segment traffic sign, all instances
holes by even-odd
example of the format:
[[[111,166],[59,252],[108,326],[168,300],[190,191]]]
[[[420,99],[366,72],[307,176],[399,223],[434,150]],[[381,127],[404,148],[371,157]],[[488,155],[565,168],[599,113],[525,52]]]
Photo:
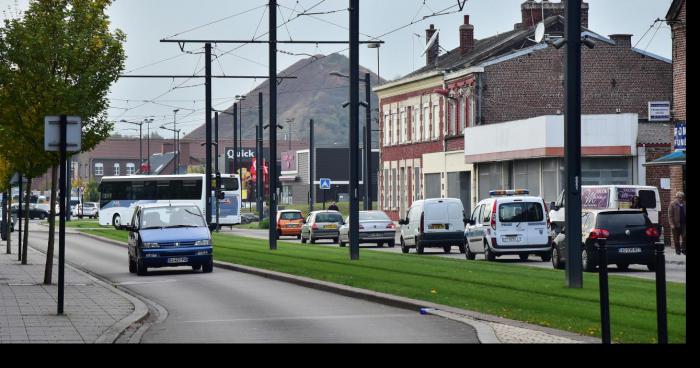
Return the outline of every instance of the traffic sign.
[[[66,151],[71,152],[79,152],[81,149],[82,123],[80,116],[67,116],[66,135]],[[44,121],[45,123],[45,130],[44,141],[45,151],[60,151],[60,116],[46,116]]]
[[[320,178],[319,182],[320,188],[320,189],[325,190],[331,189],[331,179],[327,178]]]

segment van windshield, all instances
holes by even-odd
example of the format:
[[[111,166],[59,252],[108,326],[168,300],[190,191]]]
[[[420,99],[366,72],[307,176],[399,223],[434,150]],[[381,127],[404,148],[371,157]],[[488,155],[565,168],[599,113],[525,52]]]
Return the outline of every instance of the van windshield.
[[[499,221],[504,223],[515,222],[539,222],[544,221],[544,215],[542,205],[536,202],[515,202],[513,203],[507,203],[499,205]]]
[[[141,226],[143,230],[161,228],[192,227],[204,227],[206,225],[199,209],[195,206],[180,206],[178,207],[167,207],[147,208],[143,210],[141,220]]]

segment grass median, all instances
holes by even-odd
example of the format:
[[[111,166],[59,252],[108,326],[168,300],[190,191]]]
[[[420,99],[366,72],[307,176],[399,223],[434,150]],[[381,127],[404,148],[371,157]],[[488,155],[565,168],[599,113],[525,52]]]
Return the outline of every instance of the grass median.
[[[65,225],[68,228],[86,229],[93,228],[106,228],[104,229],[112,228],[111,226],[107,227],[101,226],[99,225],[98,220],[88,219],[82,219],[72,218],[71,221],[66,221]],[[59,221],[57,216],[55,224],[57,230]],[[49,222],[45,221],[41,224],[48,226]]]
[[[481,261],[469,261],[417,255],[409,255],[371,251],[362,251],[360,261],[350,261],[347,248],[307,245],[279,242],[278,251],[269,251],[267,241],[214,233],[215,256],[217,260],[282,272],[466,309],[591,336],[600,336],[600,306],[597,274],[584,273],[584,289],[570,289],[565,287],[564,271],[524,267]],[[621,276],[609,276],[611,328],[614,341],[628,343],[655,343],[657,334],[656,322],[655,285],[653,281]],[[668,282],[667,286],[669,342],[686,343],[686,289],[684,284]],[[126,241],[127,233],[114,230],[82,230],[82,231],[120,241]]]

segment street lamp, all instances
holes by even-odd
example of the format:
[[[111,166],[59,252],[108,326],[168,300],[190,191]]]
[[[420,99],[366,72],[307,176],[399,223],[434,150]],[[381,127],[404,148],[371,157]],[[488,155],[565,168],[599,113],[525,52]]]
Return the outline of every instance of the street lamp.
[[[289,125],[288,134],[289,151],[291,151],[292,150],[291,145],[292,126],[295,119],[293,118],[287,118],[286,121]]]
[[[140,165],[143,165],[142,148],[142,128],[143,122],[131,122],[126,120],[122,120],[119,122],[131,124],[140,126],[139,127],[139,145],[140,151],[139,149],[140,155]]]
[[[175,174],[179,174],[179,147],[178,143],[179,137],[179,130],[177,130],[176,121],[177,112],[179,112],[179,109],[175,109],[173,110],[174,116],[173,128],[174,136],[174,150],[175,170]],[[175,131],[176,130],[178,135],[176,139],[175,135]]]
[[[365,135],[364,140],[364,148],[363,152],[364,164],[363,176],[364,184],[364,204],[365,210],[372,210],[372,194],[371,175],[372,171],[371,154],[371,143],[372,139],[371,128],[371,110],[370,73],[366,72],[364,80],[365,86],[365,102],[360,102],[360,104],[366,108]],[[337,71],[329,72],[329,75],[349,79],[350,77]],[[348,106],[349,102],[343,105],[344,108]]]
[[[377,82],[377,86],[380,82],[379,62],[379,48],[381,47],[381,43],[377,42],[373,43],[371,43],[367,44],[367,47],[371,49],[373,48],[377,50]]]
[[[174,136],[177,135],[176,141],[175,139],[176,145],[180,135],[181,130],[179,129],[175,129],[169,128],[164,125],[163,125],[159,127],[161,128],[160,129],[171,131],[173,132]],[[179,167],[177,159],[177,153],[175,150],[174,155],[174,163],[175,165],[173,171],[174,175],[180,174],[179,173]]]
[[[148,133],[147,140],[147,146],[148,144],[147,151],[148,156],[147,163],[147,175],[151,175],[151,171],[150,158],[151,158],[150,151],[150,124],[155,120],[152,118],[147,118],[145,119],[144,119],[143,123],[147,124],[147,135]]]

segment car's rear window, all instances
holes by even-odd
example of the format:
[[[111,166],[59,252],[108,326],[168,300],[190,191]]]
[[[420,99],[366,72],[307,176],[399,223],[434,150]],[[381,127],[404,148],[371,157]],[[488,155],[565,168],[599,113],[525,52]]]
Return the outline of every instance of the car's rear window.
[[[426,204],[425,209],[426,217],[425,215],[426,220],[446,220],[448,217],[448,206],[442,203],[438,202],[439,203],[430,203]]]
[[[281,219],[286,220],[295,220],[302,219],[302,216],[300,212],[283,212],[285,213],[281,213]]]
[[[596,227],[605,229],[611,232],[624,232],[626,228],[637,226],[641,227],[643,226],[647,226],[647,217],[642,213],[624,213],[612,212],[610,213],[602,213],[597,216]]]
[[[362,221],[390,221],[390,218],[383,212],[377,211],[373,211],[371,212],[360,212],[359,215],[359,220]]]
[[[326,213],[321,213],[316,215],[315,220],[317,222],[322,222],[320,223],[327,222],[334,222],[338,223],[343,222],[342,218],[340,214]]]
[[[539,222],[544,221],[544,212],[541,204],[536,202],[515,202],[511,203],[499,204],[499,221],[507,223],[512,222]]]

